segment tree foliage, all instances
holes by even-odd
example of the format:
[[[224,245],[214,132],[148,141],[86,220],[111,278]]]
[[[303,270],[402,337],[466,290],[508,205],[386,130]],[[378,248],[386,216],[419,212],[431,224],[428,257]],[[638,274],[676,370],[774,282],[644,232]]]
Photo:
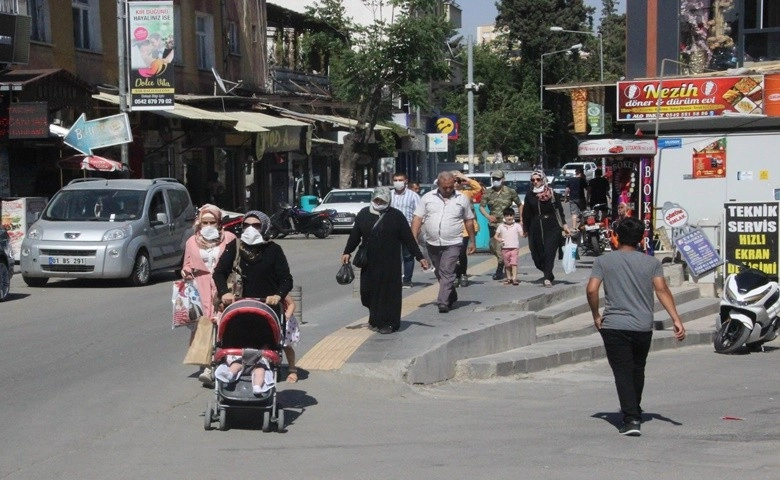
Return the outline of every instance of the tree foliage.
[[[437,0],[362,0],[369,3],[382,2],[393,15],[393,19],[377,19],[372,25],[358,26],[343,18],[343,10],[340,11],[343,24],[348,26],[350,48],[340,50],[332,59],[330,74],[333,92],[338,99],[355,106],[349,115],[357,120],[357,124],[347,137],[340,158],[340,187],[351,187],[354,168],[361,153],[367,151],[368,144],[374,140],[374,128],[379,121],[388,118],[391,111],[391,98],[399,96],[406,98],[410,104],[429,108],[429,82],[445,79],[449,73],[445,55],[447,40],[455,33],[439,9],[441,3]],[[343,5],[341,0],[329,0],[327,12],[338,15],[338,5]],[[322,5],[316,4],[312,11],[315,18],[322,18]]]

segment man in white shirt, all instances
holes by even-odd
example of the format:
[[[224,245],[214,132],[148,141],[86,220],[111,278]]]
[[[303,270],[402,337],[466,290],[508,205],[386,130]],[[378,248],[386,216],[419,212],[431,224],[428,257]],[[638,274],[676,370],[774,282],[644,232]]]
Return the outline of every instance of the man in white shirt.
[[[428,252],[435,269],[435,274],[439,282],[439,293],[436,301],[440,313],[448,313],[457,300],[457,293],[455,288],[456,268],[463,240],[462,233],[464,226],[469,238],[467,253],[472,254],[475,250],[474,213],[469,198],[455,190],[455,176],[450,172],[441,172],[437,178],[437,188],[423,195],[414,213],[412,224],[412,234],[418,239],[422,229],[425,236]]]
[[[411,226],[414,212],[420,200],[420,196],[416,193],[407,187],[408,179],[405,173],[398,172],[393,175],[393,188],[391,196],[391,206],[402,212]],[[402,245],[403,273],[402,285],[404,289],[413,287],[412,278],[415,260],[414,257],[408,250],[406,246]]]

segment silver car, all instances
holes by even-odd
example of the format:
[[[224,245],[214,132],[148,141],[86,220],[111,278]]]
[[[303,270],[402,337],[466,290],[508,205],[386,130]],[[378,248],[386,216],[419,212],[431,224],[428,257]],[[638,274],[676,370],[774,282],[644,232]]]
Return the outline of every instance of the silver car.
[[[194,230],[195,211],[186,188],[175,179],[167,178],[132,180],[110,180],[90,178],[74,180],[54,195],[36,222],[30,227],[21,245],[20,268],[23,280],[31,287],[44,286],[50,277],[75,278],[125,278],[132,285],[146,285],[153,272],[179,268],[182,261],[185,243]]]
[[[316,212],[327,209],[333,209],[337,212],[333,221],[334,231],[340,231],[342,232],[351,230],[354,224],[357,213],[363,208],[370,205],[373,188],[351,188],[349,189],[333,189],[325,196],[323,200],[313,211]]]

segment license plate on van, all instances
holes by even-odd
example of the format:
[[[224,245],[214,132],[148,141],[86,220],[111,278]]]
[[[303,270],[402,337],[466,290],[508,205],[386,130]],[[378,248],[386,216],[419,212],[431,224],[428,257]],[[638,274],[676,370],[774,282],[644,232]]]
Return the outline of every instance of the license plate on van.
[[[88,259],[81,257],[73,257],[53,256],[49,256],[48,259],[48,265],[88,265]]]

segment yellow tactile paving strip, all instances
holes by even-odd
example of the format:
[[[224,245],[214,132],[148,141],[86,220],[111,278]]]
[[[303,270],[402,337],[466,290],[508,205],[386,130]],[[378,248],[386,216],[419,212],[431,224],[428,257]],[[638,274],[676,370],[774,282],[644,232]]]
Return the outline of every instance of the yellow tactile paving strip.
[[[367,328],[368,316],[366,316],[336,331],[324,338],[305,354],[297,363],[298,367],[308,370],[339,370],[357,350],[374,333]],[[435,301],[438,291],[438,284],[434,284],[404,298],[401,313],[402,318],[419,309],[419,305]],[[470,275],[480,275],[495,269],[496,263],[492,257],[469,269]],[[519,256],[529,253],[528,247],[520,248]]]

